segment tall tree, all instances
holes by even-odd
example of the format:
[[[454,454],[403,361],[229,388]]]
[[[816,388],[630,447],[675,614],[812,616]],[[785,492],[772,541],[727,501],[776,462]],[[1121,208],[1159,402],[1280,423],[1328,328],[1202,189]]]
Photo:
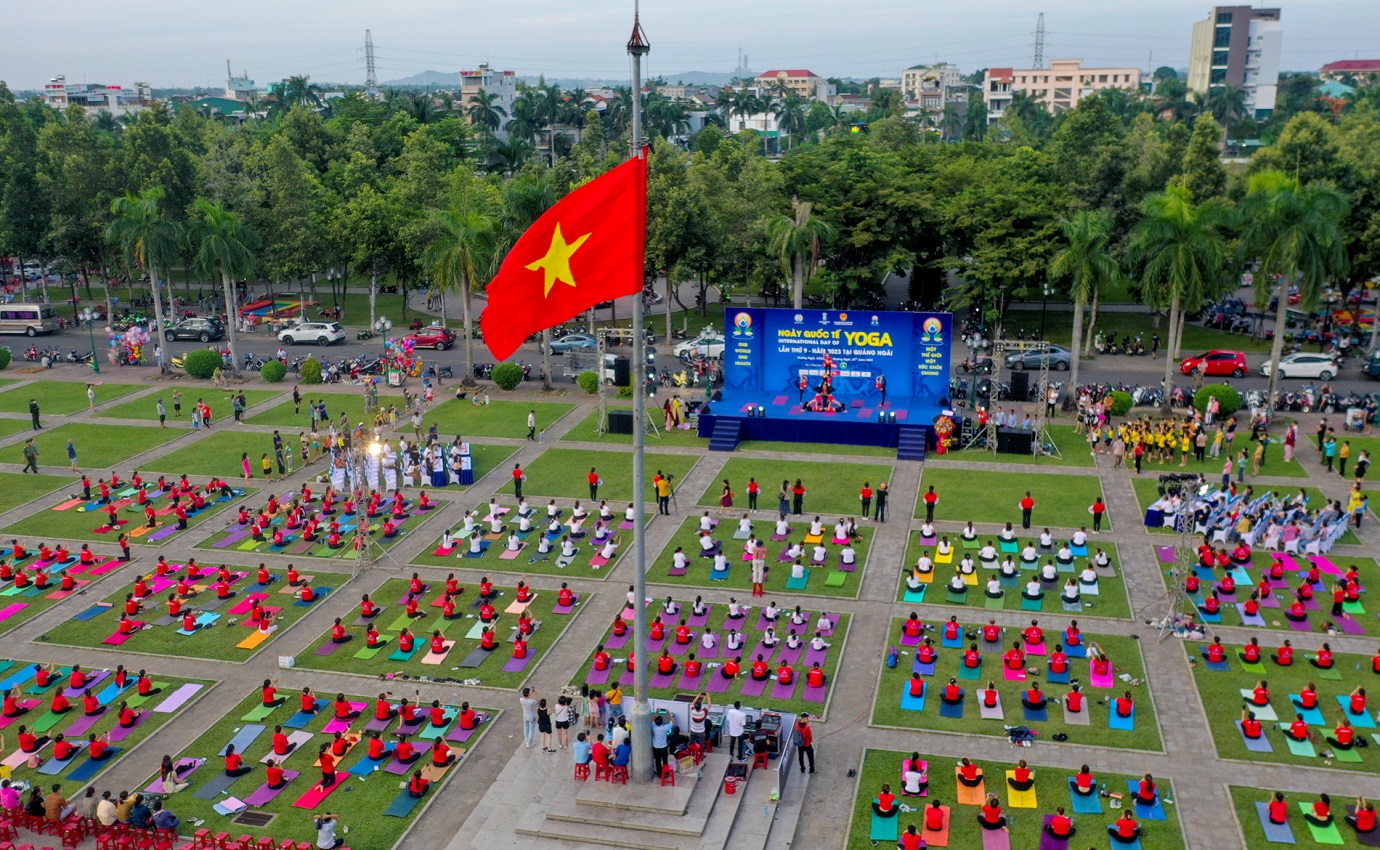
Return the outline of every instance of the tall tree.
[[[800,310],[803,305],[803,289],[818,266],[822,246],[836,237],[837,233],[833,227],[823,220],[812,215],[813,204],[793,197],[791,202],[793,211],[791,215],[779,215],[768,224],[769,250],[780,259],[783,271],[791,277],[793,282],[792,299],[794,309]]]
[[[1195,121],[1188,148],[1184,156],[1180,173],[1173,180],[1173,185],[1185,187],[1193,203],[1202,203],[1211,198],[1224,195],[1226,187],[1226,173],[1222,165],[1219,146],[1221,139],[1221,127],[1211,113],[1203,113]]]
[[[1081,210],[1070,219],[1061,220],[1060,227],[1066,245],[1051,260],[1050,273],[1053,278],[1067,278],[1070,282],[1070,295],[1074,308],[1069,387],[1071,396],[1076,399],[1080,358],[1083,354],[1082,347],[1084,310],[1087,305],[1096,301],[1107,287],[1119,281],[1122,275],[1121,269],[1108,251],[1111,220],[1105,212]],[[1092,325],[1087,331],[1091,337]]]
[[[107,230],[107,237],[121,248],[127,265],[141,269],[148,273],[150,278],[157,334],[161,335],[165,329],[159,280],[159,268],[166,269],[178,250],[179,226],[165,217],[159,207],[165,196],[162,187],[152,187],[138,194],[129,193],[113,200],[111,208],[113,219]],[[166,357],[160,368],[163,375],[169,371]],[[226,319],[232,324],[235,316],[232,312]]]
[[[465,110],[467,116],[473,125],[479,128],[487,136],[491,136],[498,131],[507,115],[506,109],[497,105],[500,95],[488,92],[481,87],[470,99],[469,104]]]
[[[49,226],[48,214],[50,198],[40,190],[40,154],[38,142],[38,129],[25,111],[18,106],[8,88],[0,81],[0,256],[13,256],[21,259],[37,257]]]
[[[234,282],[246,277],[252,272],[254,264],[254,250],[259,244],[258,234],[243,221],[239,215],[204,199],[199,199],[194,204],[196,215],[189,228],[189,237],[196,247],[195,264],[203,274],[220,277],[227,319],[227,340],[233,371],[239,376],[236,321],[238,313]]]
[[[495,268],[495,219],[491,216],[472,209],[458,208],[433,212],[431,219],[437,227],[437,237],[425,253],[425,261],[431,271],[433,282],[443,290],[458,293],[462,309],[465,362],[462,384],[473,387],[473,337],[470,313],[470,301],[473,290],[487,283]]]
[[[1291,287],[1297,286],[1303,310],[1314,310],[1326,285],[1346,275],[1347,253],[1341,226],[1347,215],[1347,203],[1341,194],[1326,184],[1303,185],[1279,172],[1265,171],[1251,176],[1241,207],[1240,237],[1242,257],[1256,262],[1256,303],[1266,304],[1272,293],[1277,300],[1268,399],[1274,401]]]
[[[1142,218],[1132,234],[1132,256],[1141,264],[1146,296],[1152,306],[1168,309],[1170,321],[1163,384],[1165,392],[1164,409],[1168,411],[1169,391],[1176,362],[1177,340],[1181,332],[1185,310],[1220,292],[1226,278],[1227,246],[1223,233],[1228,223],[1228,210],[1214,200],[1195,206],[1186,188],[1174,187],[1145,199]]]

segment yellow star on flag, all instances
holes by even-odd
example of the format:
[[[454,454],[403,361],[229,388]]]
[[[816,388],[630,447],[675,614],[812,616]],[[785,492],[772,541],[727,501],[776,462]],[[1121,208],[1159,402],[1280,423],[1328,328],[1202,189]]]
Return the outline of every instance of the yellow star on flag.
[[[572,287],[576,286],[570,267],[570,258],[592,234],[587,233],[579,237],[572,243],[565,242],[559,222],[555,227],[547,253],[542,258],[527,265],[527,269],[533,271],[544,270],[544,297],[548,297],[554,283],[561,282]]]

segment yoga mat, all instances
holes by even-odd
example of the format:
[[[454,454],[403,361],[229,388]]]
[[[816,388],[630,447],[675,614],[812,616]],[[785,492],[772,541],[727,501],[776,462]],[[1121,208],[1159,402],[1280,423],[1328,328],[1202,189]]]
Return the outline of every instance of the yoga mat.
[[[301,751],[305,751],[302,746],[314,736],[312,733],[296,731],[288,734],[288,744],[290,748],[289,753],[284,755],[277,755],[270,746],[269,752],[259,759],[259,763],[266,764],[273,759],[285,759],[292,754]]]
[[[1304,758],[1316,758],[1317,754],[1312,742],[1308,740],[1300,741],[1293,738],[1281,728],[1286,745],[1292,755]]]
[[[106,751],[107,757],[100,760],[93,760],[89,758],[74,769],[68,775],[68,780],[75,782],[85,782],[94,776],[105,766],[113,762],[115,756],[119,754],[123,748],[111,746]]]
[[[1071,799],[1071,806],[1074,814],[1101,814],[1102,810],[1096,780],[1092,786],[1092,793],[1085,795],[1079,794],[1076,790],[1076,777],[1068,777],[1067,782]]]
[[[1263,664],[1259,662],[1248,662],[1243,659],[1239,653],[1237,655],[1238,661],[1241,666],[1243,671],[1249,673],[1259,675],[1265,675],[1267,671]]]
[[[1300,695],[1296,694],[1289,694],[1289,698],[1293,709],[1301,715],[1307,725],[1312,725],[1325,726],[1326,722],[1319,707],[1304,709],[1300,703]]]
[[[1076,712],[1072,712],[1068,709],[1067,702],[1062,703],[1064,722],[1068,725],[1090,726],[1090,715],[1086,699],[1083,710]]]
[[[334,718],[326,724],[322,731],[327,734],[333,734],[336,732],[346,732],[354,721],[359,718],[348,719]],[[367,703],[351,701],[348,704],[351,712],[361,712],[367,707]]]
[[[55,758],[47,759],[38,769],[38,773],[46,775],[57,775],[74,761],[78,757],[83,754],[83,748],[79,743],[77,749],[73,750],[67,759],[59,761]]]
[[[476,713],[476,726],[472,729],[463,729],[459,725],[453,726],[445,737],[446,741],[462,743],[467,743],[473,735],[478,734],[482,726],[489,718],[487,714],[480,714]]]
[[[105,716],[105,710],[100,713],[95,715],[84,715],[73,721],[63,732],[68,738],[75,740],[80,736],[84,735],[100,721]]]
[[[292,804],[295,807],[309,809],[313,809],[342,784],[352,775],[348,771],[338,770],[336,774],[336,781],[330,786],[325,788],[315,785],[305,794]]]
[[[384,769],[387,773],[404,776],[417,768],[429,763],[429,759],[421,758],[431,751],[433,744],[430,740],[414,744],[414,751],[419,757],[413,762],[405,764],[395,758],[388,762]]]
[[[1257,801],[1255,805],[1259,821],[1268,842],[1291,844],[1296,843],[1291,829],[1288,824],[1275,824],[1270,821],[1268,811],[1268,803]]]
[[[871,810],[871,816],[870,837],[873,843],[882,842],[896,843],[899,837],[899,826],[900,814],[898,810],[892,817],[883,817],[878,815],[875,810]]]
[[[504,672],[521,672],[536,656],[536,650],[529,648],[527,656],[521,659],[511,658],[503,667]],[[653,682],[659,677],[654,676]]]
[[[917,697],[911,696],[908,684],[903,685],[901,699],[901,708],[908,710],[923,711],[925,705],[928,688],[923,689],[921,696]]]
[[[448,655],[449,651],[456,645],[456,641],[452,640],[442,641],[446,650],[441,653],[436,653],[431,651],[428,645],[428,651],[422,659],[420,663],[431,665],[440,665]]]
[[[956,787],[956,800],[961,805],[983,806],[986,801],[985,780],[982,780],[983,774],[979,771],[980,780],[977,786],[970,788],[957,780],[960,773],[960,767],[955,765]]]
[[[983,846],[984,850],[1010,850],[1010,838],[1008,829],[1004,827],[999,830],[978,829],[982,836]]]
[[[1048,712],[1047,707],[1039,709],[1033,709],[1026,706],[1022,702],[1023,717],[1026,722],[1048,722]]]
[[[984,719],[991,719],[1000,720],[1004,719],[1004,714],[1001,703],[1000,694],[997,695],[997,701],[995,706],[989,707],[986,705],[982,694],[979,692],[977,701],[980,716]]]
[[[939,809],[942,813],[942,827],[938,830],[931,830],[927,828],[922,830],[922,838],[926,846],[937,847],[948,847],[951,816],[951,809],[947,806],[940,806]]]
[[[939,711],[941,716],[950,718],[959,719],[963,718],[964,708],[964,699],[962,696],[957,704],[950,704],[945,702],[941,699],[939,702]]]
[[[113,606],[106,604],[99,604],[72,616],[72,620],[83,621],[87,621],[93,619],[101,614],[111,610]]]
[[[969,667],[965,664],[960,663],[958,670],[958,678],[968,680],[979,680],[981,676],[982,665],[980,664],[976,667]]]
[[[1208,649],[1205,647],[1200,650],[1205,664],[1210,671],[1219,672],[1230,672],[1230,666],[1225,660],[1217,662],[1208,661]]]
[[[1376,720],[1368,713],[1364,713],[1358,714],[1352,713],[1349,707],[1350,699],[1348,695],[1337,695],[1336,699],[1341,706],[1344,713],[1354,726],[1358,728],[1369,729],[1376,728]]]
[[[1358,833],[1352,828],[1349,833],[1361,845],[1373,847],[1380,847],[1380,829],[1367,833]],[[1356,810],[1355,805],[1347,805],[1346,810],[1347,814],[1354,815]]]
[[[195,758],[182,758],[176,764],[174,774],[180,779],[185,781],[201,766],[205,763],[205,759]],[[153,780],[145,790],[146,793],[159,794],[168,794],[161,777]]]
[[[205,686],[190,683],[183,685],[166,697],[158,706],[152,710],[156,713],[173,713],[184,705],[198,692]]]
[[[1319,844],[1336,845],[1341,845],[1345,843],[1337,825],[1338,819],[1334,816],[1332,821],[1327,827],[1320,827],[1308,821],[1305,816],[1304,823],[1315,842]],[[1312,813],[1312,808],[1310,804],[1302,801],[1297,804],[1301,812],[1307,815]]]
[[[1094,672],[1090,672],[1090,682],[1094,687],[1103,688],[1112,688],[1115,684],[1114,676],[1110,669],[1107,673],[1100,676]]]
[[[1109,728],[1124,731],[1133,731],[1135,724],[1135,707],[1133,704],[1130,717],[1122,717],[1118,715],[1113,705],[1109,710],[1108,722]]]
[[[1166,820],[1167,816],[1158,795],[1154,806],[1148,806],[1135,797],[1139,788],[1139,781],[1135,779],[1128,779],[1127,783],[1130,791],[1130,797],[1134,800],[1136,817],[1142,820]]]
[[[420,739],[433,741],[442,738],[451,724],[459,714],[459,709],[447,707],[444,712],[444,723],[439,726],[432,724],[429,719],[418,735]]]
[[[56,713],[50,710],[32,723],[32,730],[36,733],[46,733],[52,729],[66,718],[78,711],[74,707],[68,711],[63,713]]]
[[[277,789],[270,788],[266,782],[262,785],[251,795],[244,798],[244,802],[250,806],[262,807],[274,799],[301,773],[295,771],[285,770],[283,774],[283,784]]]
[[[1034,786],[1024,791],[1017,790],[1011,787],[1010,780],[1014,779],[1016,773],[1012,770],[1007,770],[1005,774],[1007,780],[1006,789],[1008,800],[1008,807],[1013,808],[1037,808],[1037,794]]]
[[[227,746],[221,749],[217,754],[222,756],[227,753],[230,745],[234,745],[236,751],[242,754],[266,728],[264,725],[249,723],[238,730]]]
[[[135,719],[132,725],[128,727],[117,725],[109,731],[109,740],[113,743],[121,742],[127,738],[136,729],[149,719],[151,712],[146,711],[140,713]]]

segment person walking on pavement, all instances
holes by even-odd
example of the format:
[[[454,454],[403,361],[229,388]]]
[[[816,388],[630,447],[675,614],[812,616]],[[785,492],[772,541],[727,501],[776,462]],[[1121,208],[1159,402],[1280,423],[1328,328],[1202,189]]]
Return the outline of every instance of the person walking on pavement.
[[[38,475],[37,460],[40,452],[34,443],[33,437],[26,440],[23,450],[23,456],[25,459],[25,465],[22,471],[26,473],[31,471]]]
[[[528,434],[527,437],[528,441],[535,441],[536,431],[536,424],[535,411],[530,409],[527,419]]]
[[[520,704],[522,713],[524,742],[527,748],[535,747],[537,726],[537,693],[534,688],[526,687],[521,691]]]
[[[31,416],[32,430],[41,430],[40,417],[40,408],[36,399],[31,399],[29,403],[29,411]]]
[[[887,502],[889,493],[887,482],[882,482],[877,489],[875,496],[875,510],[874,514],[876,522],[884,523],[887,509]]]
[[[813,735],[808,713],[801,713],[794,726],[792,734],[792,743],[799,755],[800,772],[804,773],[806,769],[806,763],[807,757],[809,762],[809,770],[811,774],[815,773],[815,757],[813,745]]]
[[[1031,528],[1031,518],[1035,502],[1032,497],[1030,491],[1026,491],[1024,496],[1020,501],[1019,505],[1022,513],[1022,525],[1025,530]]]
[[[95,414],[95,393],[94,386],[88,383],[86,386],[86,392],[88,400],[89,411]]]
[[[80,472],[78,463],[77,452],[73,441],[69,438],[66,448],[71,470],[75,472]]]

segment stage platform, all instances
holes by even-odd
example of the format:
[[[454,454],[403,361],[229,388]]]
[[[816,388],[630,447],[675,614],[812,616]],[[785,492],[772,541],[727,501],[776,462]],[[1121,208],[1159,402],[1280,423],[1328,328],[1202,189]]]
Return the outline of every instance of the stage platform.
[[[795,396],[780,395],[764,400],[749,400],[738,394],[725,393],[722,400],[711,404],[711,413],[699,415],[698,436],[710,438],[720,420],[731,420],[740,423],[740,440],[875,446],[897,448],[902,428],[921,428],[925,430],[927,446],[934,446],[933,420],[940,414],[940,408],[889,400],[883,404],[854,398],[843,411],[818,413],[803,409]],[[748,416],[747,409],[761,403],[765,416]],[[878,422],[879,412],[894,414],[896,421]]]

